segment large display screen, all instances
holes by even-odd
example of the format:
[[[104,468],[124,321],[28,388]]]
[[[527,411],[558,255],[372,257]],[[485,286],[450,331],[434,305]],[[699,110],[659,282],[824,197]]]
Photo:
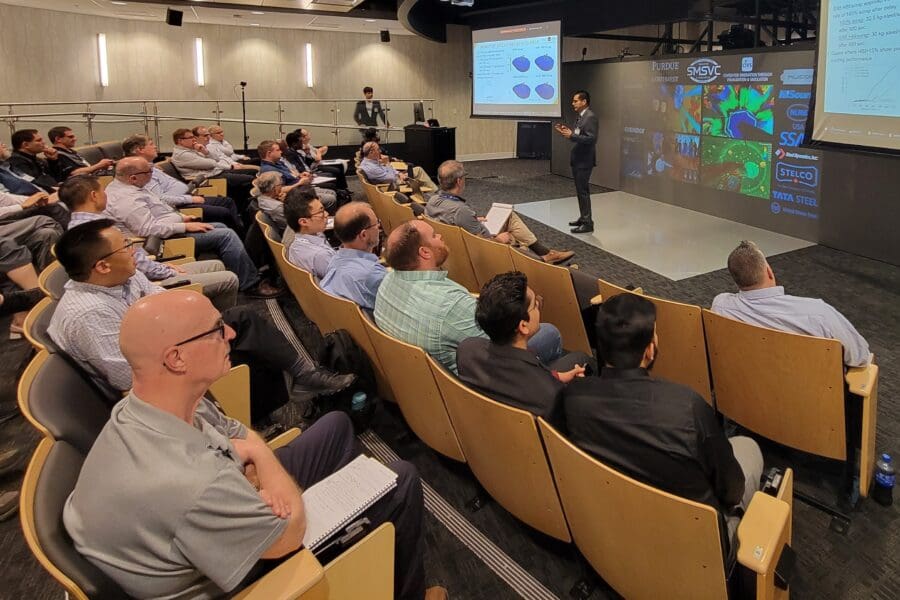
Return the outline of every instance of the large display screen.
[[[819,141],[900,151],[900,3],[896,0],[822,0],[819,33],[818,74],[816,88],[816,101],[812,137]]]
[[[560,21],[549,22],[472,31],[472,71],[473,83],[472,114],[478,116],[539,117],[560,117]]]
[[[652,197],[690,193],[691,186],[710,188],[735,199],[744,198],[746,213],[766,212],[777,218],[816,220],[819,215],[820,152],[799,147],[803,143],[813,84],[812,51],[780,53],[767,52],[635,62],[623,74],[621,181],[625,190]]]

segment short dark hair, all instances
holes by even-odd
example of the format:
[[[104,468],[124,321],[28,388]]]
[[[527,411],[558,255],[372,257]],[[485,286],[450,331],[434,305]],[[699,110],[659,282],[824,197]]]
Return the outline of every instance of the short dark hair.
[[[623,293],[604,301],[599,308],[596,321],[596,333],[599,355],[604,362],[617,368],[636,368],[640,366],[646,347],[653,341],[656,319],[656,306],[649,300],[636,294]]]
[[[65,137],[66,132],[71,131],[71,127],[63,126],[57,126],[49,129],[47,136],[50,143],[54,144],[58,138]]]
[[[398,271],[414,271],[418,265],[418,251],[422,244],[422,237],[420,232],[413,224],[414,220],[410,220],[401,224],[391,233],[384,253],[385,261],[389,266]]]
[[[57,258],[71,279],[78,281],[84,281],[88,279],[92,270],[98,259],[109,251],[107,240],[101,235],[102,231],[114,227],[115,223],[112,219],[98,219],[75,226],[64,233],[56,243],[55,250]]]
[[[271,140],[264,140],[259,143],[257,149],[260,160],[265,160],[265,156],[271,151],[274,146],[278,146],[278,142]]]
[[[335,236],[343,243],[347,243],[351,242],[357,238],[359,234],[371,225],[368,214],[363,211],[359,211],[347,220],[335,218],[334,231]],[[352,202],[346,206],[351,206],[354,204],[368,204],[364,202]]]
[[[305,184],[292,189],[287,195],[284,201],[284,215],[288,225],[295,232],[301,230],[298,221],[301,218],[310,218],[310,204],[319,197],[315,189],[312,185]]]
[[[591,101],[590,98],[590,93],[585,90],[579,90],[574,93],[574,97],[577,97],[578,99],[586,101],[589,106]]]
[[[289,148],[293,148],[301,142],[301,134],[299,129],[287,134],[284,139],[285,142]]]
[[[97,177],[90,175],[74,175],[65,180],[60,186],[58,192],[59,198],[71,211],[75,211],[86,202],[87,198],[91,192],[95,192],[100,190],[101,186]]]
[[[479,327],[489,336],[493,343],[500,345],[508,345],[515,340],[519,323],[523,320],[528,320],[527,276],[523,273],[516,271],[496,275],[487,282],[481,290],[477,302],[475,316]]]
[[[147,146],[151,140],[148,136],[141,134],[136,134],[128,137],[122,143],[123,152],[125,156],[130,156],[135,155],[137,151]]]
[[[363,133],[363,137],[364,143],[370,141],[379,141],[380,139],[376,128],[367,128]]]
[[[11,144],[14,150],[19,150],[24,143],[31,142],[38,133],[39,133],[37,129],[22,129],[13,133],[11,137]]]
[[[179,128],[174,131],[172,135],[174,144],[177,144],[183,136],[184,137],[186,133],[191,133],[191,135],[194,135],[191,129],[184,128]]]
[[[370,86],[365,86],[363,89],[363,93],[374,93],[374,91],[372,87]]]

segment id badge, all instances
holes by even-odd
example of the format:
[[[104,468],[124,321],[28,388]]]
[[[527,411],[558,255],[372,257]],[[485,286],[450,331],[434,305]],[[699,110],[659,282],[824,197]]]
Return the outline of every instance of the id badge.
[[[581,131],[580,127],[576,127],[574,130],[574,134],[579,135],[580,135]]]

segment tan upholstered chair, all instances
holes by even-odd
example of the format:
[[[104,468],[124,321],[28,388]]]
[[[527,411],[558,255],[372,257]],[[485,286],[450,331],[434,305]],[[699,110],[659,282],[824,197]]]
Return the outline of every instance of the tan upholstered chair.
[[[564,348],[571,351],[582,351],[591,356],[592,352],[582,318],[578,301],[569,270],[565,268],[548,264],[540,260],[531,258],[518,251],[510,251],[515,269],[522,272],[527,276],[529,286],[539,295],[543,296],[543,307],[541,311],[541,320],[556,326],[560,331]]]
[[[752,431],[792,448],[838,460],[847,460],[847,445],[845,424],[845,383],[852,394],[860,397],[862,404],[862,419],[859,488],[860,496],[867,496],[872,476],[875,454],[878,377],[879,367],[873,363],[864,368],[851,368],[844,374],[842,346],[839,341],[779,331],[741,322],[703,309],[703,320],[717,410],[730,419]]]
[[[567,542],[571,539],[534,416],[529,412],[494,401],[469,388],[430,357],[428,358],[435,378],[444,398],[454,429],[470,468],[486,491],[502,506],[521,521],[549,536]]]
[[[599,280],[601,295],[606,300],[621,293],[638,293],[654,303],[657,311],[656,327],[661,349],[659,356],[654,365],[653,375],[688,386],[702,396],[709,404],[713,405],[702,313],[702,309],[698,306],[681,303],[645,295],[637,290],[630,291],[603,280]]]
[[[573,445],[543,420],[538,420],[568,524],[576,545],[595,570],[623,597],[637,600],[663,598],[671,599],[728,598],[725,569],[717,511],[710,506],[681,498],[641,483],[606,466]],[[788,470],[777,498],[757,491],[737,530],[736,536],[739,541],[738,562],[756,574],[756,599],[787,599],[789,592],[775,586],[774,570],[785,544],[790,544],[792,509],[792,472]]]
[[[448,457],[465,463],[465,457],[452,425],[440,390],[436,382],[424,350],[396,339],[382,331],[366,318],[363,323],[375,348],[397,403],[409,427],[427,446]]]

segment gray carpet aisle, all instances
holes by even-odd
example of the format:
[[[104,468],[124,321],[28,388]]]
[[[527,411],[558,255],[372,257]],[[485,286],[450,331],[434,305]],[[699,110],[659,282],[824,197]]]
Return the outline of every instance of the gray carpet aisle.
[[[900,268],[817,246],[774,257],[770,261],[779,281],[792,294],[821,297],[841,310],[867,339],[881,366],[878,424],[878,450],[900,454],[900,420],[898,414],[900,326]],[[885,508],[866,500],[852,516],[853,522],[846,536],[829,530],[829,516],[798,501],[794,505],[794,546],[798,554],[799,572],[792,591],[794,598],[896,599],[900,588],[900,520],[897,515],[900,496],[893,507]],[[550,540],[519,523],[494,502],[473,513],[465,505],[479,490],[468,468],[438,457],[407,432],[396,409],[380,410],[373,429],[388,450],[414,463],[430,487],[453,511],[483,533],[496,549],[523,567],[552,594],[562,598],[585,571],[570,546]],[[715,294],[734,288],[725,269],[676,283],[526,218],[536,234],[552,247],[573,249],[580,268],[618,283],[640,285],[651,294],[708,307]],[[472,600],[521,597],[466,546],[479,540],[458,538],[431,513],[425,518],[427,581],[448,586],[452,598]],[[573,196],[572,180],[551,175],[548,161],[507,160],[467,163],[468,183],[465,195],[481,214],[495,201],[517,203]],[[0,599],[62,599],[62,591],[39,566],[25,545],[17,518],[0,524]],[[798,470],[796,488],[827,500],[833,498],[837,469],[835,463],[800,457],[768,443],[763,449],[770,464],[789,462]],[[15,399],[16,379],[31,354],[26,342],[0,342],[0,409]],[[21,417],[0,426],[0,448],[18,446],[30,452],[38,437]],[[278,302],[302,342],[314,347],[319,341],[292,298]],[[0,480],[0,489],[16,489],[22,477],[20,472]],[[598,584],[592,598],[616,598],[616,594]],[[0,331],[6,331],[7,320],[2,320]]]

